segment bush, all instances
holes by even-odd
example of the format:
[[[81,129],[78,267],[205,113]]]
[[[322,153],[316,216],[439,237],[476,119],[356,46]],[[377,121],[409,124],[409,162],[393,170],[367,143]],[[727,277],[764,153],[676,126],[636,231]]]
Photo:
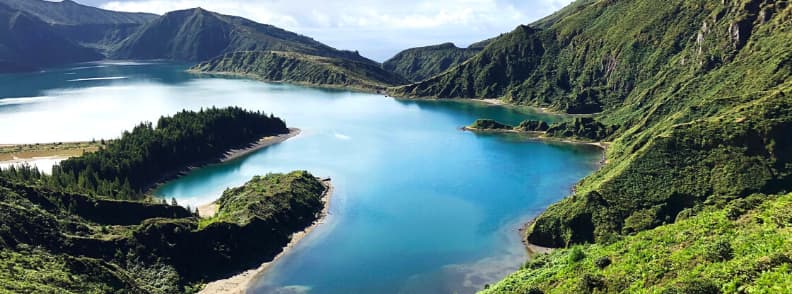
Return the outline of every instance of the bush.
[[[707,261],[716,262],[726,261],[732,259],[734,254],[733,249],[731,245],[728,241],[724,240],[719,240],[714,243],[707,249],[706,256]]]
[[[526,294],[544,294],[544,292],[540,289],[536,287],[530,287],[523,293]]]
[[[579,288],[582,292],[589,293],[593,292],[596,289],[602,289],[605,287],[605,283],[603,277],[586,273],[582,278],[579,284]]]
[[[595,265],[600,269],[603,269],[610,265],[612,262],[610,258],[606,256],[600,258],[595,261]]]
[[[582,249],[578,246],[572,248],[569,254],[569,262],[571,263],[575,263],[580,261],[584,259],[585,258],[585,254]]]
[[[662,292],[664,294],[720,294],[721,292],[720,288],[713,282],[709,280],[696,280],[694,281],[685,282],[679,285],[669,288]]]

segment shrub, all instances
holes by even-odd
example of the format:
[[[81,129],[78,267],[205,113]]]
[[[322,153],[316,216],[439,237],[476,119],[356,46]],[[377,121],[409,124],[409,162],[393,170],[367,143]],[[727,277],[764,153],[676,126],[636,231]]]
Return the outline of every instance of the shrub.
[[[732,259],[734,254],[733,249],[731,245],[728,241],[724,240],[718,240],[709,247],[706,252],[706,259],[713,262],[719,262],[728,260]]]
[[[569,262],[571,263],[575,263],[580,261],[584,259],[585,258],[585,254],[582,249],[578,246],[572,248],[569,254]]]
[[[665,294],[717,294],[721,293],[720,288],[713,282],[709,280],[695,280],[693,281],[688,281],[674,287],[668,288],[661,293]]]
[[[612,262],[610,258],[606,256],[599,258],[595,261],[595,265],[600,269],[603,269],[610,265]]]
[[[530,287],[523,293],[526,294],[544,294],[544,292],[540,289],[536,287]]]
[[[587,273],[581,279],[578,286],[581,291],[586,293],[590,293],[597,289],[602,289],[605,287],[605,283],[603,277],[598,275],[595,275]]]

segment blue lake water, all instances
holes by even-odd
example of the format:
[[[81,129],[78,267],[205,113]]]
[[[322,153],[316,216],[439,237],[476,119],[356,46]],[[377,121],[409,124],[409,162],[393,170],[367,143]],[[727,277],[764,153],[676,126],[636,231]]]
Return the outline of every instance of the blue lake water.
[[[258,279],[251,293],[472,293],[516,270],[527,259],[516,228],[549,205],[570,193],[572,185],[595,169],[602,154],[590,146],[538,142],[519,135],[482,135],[458,130],[478,118],[491,118],[514,124],[527,118],[553,120],[559,118],[526,110],[457,101],[399,101],[379,95],[257,82],[243,79],[203,77],[184,73],[185,65],[174,64],[121,62],[86,64],[27,74],[0,75],[0,144],[75,141],[116,137],[139,122],[186,109],[235,105],[276,114],[303,131],[300,136],[229,163],[202,168],[161,187],[155,194],[168,198],[174,197],[183,205],[199,205],[213,201],[228,187],[240,185],[255,175],[305,169],[320,177],[332,177],[335,188],[328,219]]]

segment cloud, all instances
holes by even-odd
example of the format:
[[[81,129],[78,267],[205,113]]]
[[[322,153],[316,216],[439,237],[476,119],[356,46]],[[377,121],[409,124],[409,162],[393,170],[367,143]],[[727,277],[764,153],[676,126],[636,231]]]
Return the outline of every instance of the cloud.
[[[450,41],[463,45],[495,36],[501,33],[509,31],[518,25],[532,22],[561,8],[573,0],[441,0],[429,1],[358,0],[336,1],[314,0],[101,0],[85,0],[87,4],[94,4],[106,9],[135,12],[148,12],[160,14],[175,10],[199,7],[225,14],[236,15],[308,35],[330,45],[344,49],[358,49],[365,55],[381,60],[402,49],[415,46],[434,44]]]

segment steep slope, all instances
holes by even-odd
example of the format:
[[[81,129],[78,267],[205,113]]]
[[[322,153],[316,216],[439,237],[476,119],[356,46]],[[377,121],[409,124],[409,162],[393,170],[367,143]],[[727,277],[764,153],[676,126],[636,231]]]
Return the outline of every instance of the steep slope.
[[[605,245],[584,245],[539,256],[525,265],[521,270],[486,290],[482,293],[714,293],[788,293],[792,286],[792,227],[792,194],[770,196],[757,194],[734,202],[721,209],[708,210],[690,218]]]
[[[256,23],[243,18],[218,14],[199,8],[170,12],[145,25],[118,45],[111,56],[118,58],[133,59],[166,59],[190,61],[204,61],[224,54],[240,51],[273,50],[295,52],[330,57],[336,57],[365,62],[375,63],[353,52],[339,51],[305,36],[300,35],[269,25]]]
[[[236,52],[199,64],[192,68],[193,72],[234,74],[252,76],[266,81],[287,82],[319,86],[356,88],[366,90],[379,90],[387,87],[407,83],[404,79],[397,75],[381,69],[378,65],[341,58],[332,58],[291,52],[269,51],[255,51],[253,52]]]
[[[788,131],[792,125],[792,61],[792,14],[792,8],[784,4],[756,0],[721,4],[702,1],[676,1],[668,4],[666,15],[677,15],[667,19],[665,26],[668,30],[660,42],[652,38],[644,39],[648,45],[657,42],[679,46],[675,54],[653,57],[659,68],[655,73],[649,65],[637,75],[653,76],[642,82],[625,82],[635,87],[620,106],[598,116],[599,121],[619,128],[611,138],[615,141],[607,154],[611,162],[580,184],[575,195],[551,207],[537,219],[527,235],[529,241],[551,246],[563,246],[570,243],[608,240],[619,234],[629,234],[673,222],[681,214],[692,214],[705,206],[746,196],[754,192],[775,193],[792,188],[792,143]],[[609,15],[654,15],[658,12],[651,2],[634,1],[604,6],[595,3],[589,8],[597,18]],[[621,18],[620,23],[630,23],[629,19]]]
[[[469,59],[483,49],[483,43],[478,43],[466,48],[458,48],[452,43],[444,43],[444,44],[422,47],[408,49],[401,52],[383,63],[384,69],[398,74],[413,82],[421,81],[438,74]]]
[[[15,10],[0,3],[0,72],[29,71],[44,67],[66,63],[86,61],[100,59],[101,55],[90,49],[85,48],[61,36],[52,27],[38,19],[26,13]]]
[[[243,269],[257,267],[276,256],[288,242],[292,233],[303,230],[314,222],[322,209],[325,186],[309,173],[270,174],[224,195],[236,198],[222,206],[221,214],[241,217],[201,220],[182,207],[162,204],[108,200],[79,194],[58,192],[39,186],[47,179],[30,174],[6,172],[0,178],[0,264],[4,269],[0,274],[0,292],[19,293],[194,293],[203,282],[227,277]],[[236,195],[240,190],[253,188],[255,192]]]
[[[608,164],[578,185],[575,194],[550,207],[527,230],[527,240],[540,245],[558,247],[587,242],[609,242],[626,235],[674,222],[681,215],[692,215],[705,207],[758,192],[771,194],[792,189],[792,141],[789,134],[792,121],[792,9],[787,1],[758,0],[730,1],[678,0],[658,2],[645,0],[604,1],[579,1],[532,26],[522,26],[491,41],[481,53],[444,73],[419,83],[392,89],[393,95],[440,97],[501,97],[513,103],[552,107],[572,113],[598,113],[590,124],[606,132],[556,132],[555,136],[613,141],[607,152]],[[596,134],[596,138],[588,138],[587,133]],[[572,131],[577,123],[567,124]]]

